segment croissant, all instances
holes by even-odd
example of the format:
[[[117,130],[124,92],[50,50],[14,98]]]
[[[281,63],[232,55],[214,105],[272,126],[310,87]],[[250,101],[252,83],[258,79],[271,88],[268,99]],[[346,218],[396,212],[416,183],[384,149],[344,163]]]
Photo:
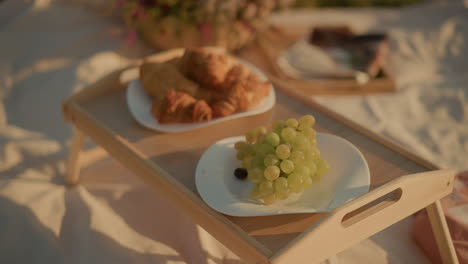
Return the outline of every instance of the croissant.
[[[232,59],[225,54],[218,53],[198,48],[199,49],[187,49],[179,62],[179,69],[181,73],[203,86],[209,89],[214,90],[222,89],[221,86],[225,79],[227,74],[234,64]]]
[[[177,69],[175,65],[166,63],[148,62],[144,62],[140,67],[140,79],[145,91],[157,101],[160,102],[164,98],[166,90],[173,89],[176,91],[181,91],[193,96],[197,94],[200,89],[196,83],[184,77]]]
[[[161,124],[166,123],[185,123],[209,121],[212,119],[212,111],[210,106],[203,100],[198,100],[186,93],[182,92],[178,92],[173,89],[167,89],[162,102],[154,101],[151,110],[152,114],[156,117]]]
[[[262,81],[258,76],[252,73],[244,65],[236,65],[229,71],[221,87],[222,89],[222,93],[218,93],[215,98],[211,103],[214,118],[215,117],[224,117],[240,111],[244,111],[256,105],[265,97],[269,94],[270,83]]]
[[[187,78],[179,72],[175,63],[162,63],[145,61],[140,67],[140,79],[145,90],[148,94],[154,98],[157,102],[161,102],[165,95],[166,90],[171,89],[189,94],[193,97],[208,101],[212,98],[209,90],[203,89],[196,83]]]

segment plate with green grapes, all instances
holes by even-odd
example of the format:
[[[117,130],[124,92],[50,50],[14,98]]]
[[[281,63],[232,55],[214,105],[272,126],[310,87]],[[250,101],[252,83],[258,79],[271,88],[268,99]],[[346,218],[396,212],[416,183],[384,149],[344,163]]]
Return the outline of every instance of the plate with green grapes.
[[[201,157],[196,169],[196,187],[203,200],[216,211],[233,216],[255,216],[302,213],[328,212],[351,200],[368,192],[370,183],[370,174],[367,162],[361,152],[350,142],[335,135],[323,133],[316,133],[313,127],[315,120],[310,114],[297,119],[292,118],[285,121],[279,120],[275,122],[269,131],[266,127],[259,127],[250,131],[244,136],[225,138],[210,146]]]

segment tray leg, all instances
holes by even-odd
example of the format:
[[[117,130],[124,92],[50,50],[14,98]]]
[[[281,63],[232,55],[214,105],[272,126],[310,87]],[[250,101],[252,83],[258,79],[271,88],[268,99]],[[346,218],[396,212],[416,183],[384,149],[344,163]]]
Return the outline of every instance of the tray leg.
[[[67,171],[65,176],[65,180],[66,184],[71,185],[76,185],[79,181],[79,177],[81,161],[82,147],[84,141],[85,135],[79,130],[75,127],[73,127],[73,133],[68,162],[67,167]]]
[[[444,214],[439,199],[433,203],[426,207],[426,208],[431,225],[442,260],[444,264],[459,264],[456,254],[453,243],[451,237]]]

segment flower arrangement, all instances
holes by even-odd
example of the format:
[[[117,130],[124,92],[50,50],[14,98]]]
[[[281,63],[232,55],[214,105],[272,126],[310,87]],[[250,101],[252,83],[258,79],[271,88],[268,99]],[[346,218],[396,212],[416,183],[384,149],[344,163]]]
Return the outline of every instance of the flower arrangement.
[[[136,32],[152,46],[158,49],[167,49],[177,47],[218,46],[231,50],[239,49],[253,38],[256,32],[265,26],[265,20],[275,8],[283,8],[288,6],[295,0],[116,0],[116,6],[128,27]]]

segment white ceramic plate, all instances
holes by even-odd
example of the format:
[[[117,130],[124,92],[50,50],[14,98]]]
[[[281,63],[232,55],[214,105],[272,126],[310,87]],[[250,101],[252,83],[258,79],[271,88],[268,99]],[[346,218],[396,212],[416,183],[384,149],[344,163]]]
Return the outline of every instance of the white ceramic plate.
[[[183,124],[184,123],[164,124],[160,124],[156,118],[151,113],[152,100],[150,96],[147,95],[140,81],[137,79],[131,81],[127,89],[127,104],[132,115],[140,124],[146,127],[157,131],[170,133],[187,131],[211,125],[220,122],[237,118],[260,114],[269,110],[274,106],[276,98],[273,86],[271,86],[269,95],[265,98],[255,107],[247,111],[237,113],[226,117],[211,119],[213,120],[207,122]],[[260,70],[251,64],[242,60],[237,59],[238,62],[247,66],[263,80],[267,81],[268,79]]]
[[[342,138],[329,134],[317,133],[317,141],[322,157],[329,163],[330,169],[319,182],[314,184],[301,195],[270,205],[263,205],[249,198],[249,193],[254,184],[246,180],[239,180],[232,174],[239,164],[235,157],[234,143],[240,140],[244,140],[244,137],[233,137],[224,139],[214,144],[207,149],[200,159],[196,169],[196,187],[203,200],[212,208],[224,214],[235,216],[255,216],[300,213],[327,212],[351,200],[368,192],[370,183],[370,172],[365,158],[354,145]]]

